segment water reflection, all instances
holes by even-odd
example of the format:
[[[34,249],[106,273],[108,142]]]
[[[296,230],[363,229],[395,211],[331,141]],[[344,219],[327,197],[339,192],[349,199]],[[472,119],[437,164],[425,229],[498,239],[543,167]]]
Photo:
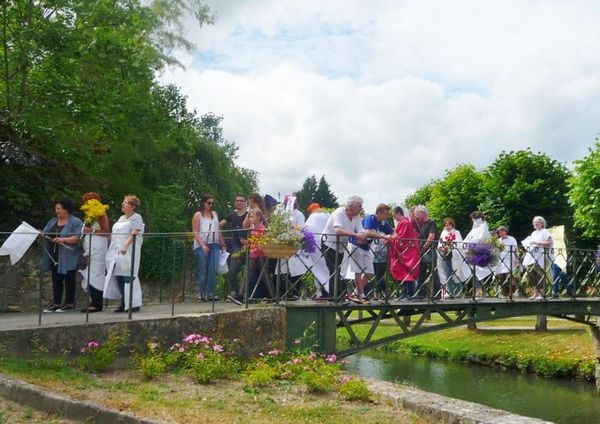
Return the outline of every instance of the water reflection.
[[[594,385],[590,383],[547,378],[504,371],[487,367],[435,360],[403,354],[383,352],[371,352],[353,356],[347,360],[349,369],[363,376],[397,382],[447,396],[474,402],[528,416],[536,417],[560,423],[600,423],[600,399],[595,393]]]

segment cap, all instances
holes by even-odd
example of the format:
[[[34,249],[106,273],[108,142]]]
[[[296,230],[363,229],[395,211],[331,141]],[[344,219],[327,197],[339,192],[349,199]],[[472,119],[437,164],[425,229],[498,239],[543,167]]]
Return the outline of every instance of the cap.
[[[266,194],[264,198],[265,203],[265,207],[268,209],[270,209],[274,206],[280,203],[280,202],[275,199],[275,198],[268,194]]]

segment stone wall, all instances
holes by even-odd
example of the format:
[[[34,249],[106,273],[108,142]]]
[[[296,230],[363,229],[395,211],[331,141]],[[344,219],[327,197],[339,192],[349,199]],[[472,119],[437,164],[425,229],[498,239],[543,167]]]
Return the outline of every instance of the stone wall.
[[[264,307],[215,314],[183,315],[172,317],[152,319],[139,319],[117,323],[103,323],[4,331],[0,332],[0,351],[13,355],[32,356],[33,341],[37,340],[53,354],[69,353],[74,354],[90,340],[105,341],[109,332],[123,328],[129,331],[128,348],[144,348],[149,338],[155,338],[160,342],[167,346],[180,341],[184,337],[193,333],[199,333],[223,340],[239,339],[240,353],[247,356],[256,355],[260,352],[270,350],[273,346],[284,347],[286,338],[286,317],[285,308]]]

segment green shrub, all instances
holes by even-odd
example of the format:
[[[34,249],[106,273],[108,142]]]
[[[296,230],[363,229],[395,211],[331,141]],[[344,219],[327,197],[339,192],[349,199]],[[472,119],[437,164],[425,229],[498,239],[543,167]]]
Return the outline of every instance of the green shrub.
[[[332,366],[331,369],[321,368],[322,372],[318,372],[311,370],[305,372],[300,375],[300,382],[304,384],[310,392],[317,393],[321,393],[334,391],[336,382],[335,379],[335,371]]]
[[[136,370],[140,374],[143,379],[147,380],[151,380],[164,373],[167,369],[167,365],[163,359],[162,355],[150,355],[146,356],[142,356],[136,357],[134,361]]]
[[[126,330],[112,331],[103,345],[96,341],[89,341],[86,346],[80,349],[81,356],[78,360],[79,367],[85,371],[90,372],[103,372],[107,370],[113,365],[117,358],[119,348],[125,345],[125,341],[127,334]]]
[[[338,391],[346,400],[351,401],[360,401],[367,402],[372,400],[372,396],[373,394],[369,388],[364,380],[360,379],[352,378],[347,378],[346,375],[338,387]]]
[[[238,371],[239,367],[237,360],[225,354],[213,351],[207,350],[193,355],[189,355],[186,363],[187,373],[197,382],[201,384],[205,384],[218,379],[225,379],[229,378]]]
[[[277,369],[273,366],[268,364],[263,363],[249,368],[242,374],[242,378],[246,386],[253,387],[263,387],[269,384],[274,380],[279,377],[279,373]]]

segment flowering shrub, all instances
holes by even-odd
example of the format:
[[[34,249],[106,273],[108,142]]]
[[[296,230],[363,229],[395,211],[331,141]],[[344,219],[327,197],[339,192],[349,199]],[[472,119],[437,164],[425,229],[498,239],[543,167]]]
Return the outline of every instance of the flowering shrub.
[[[126,330],[110,332],[106,342],[102,344],[97,341],[90,341],[79,350],[81,355],[78,360],[79,366],[84,370],[90,372],[104,372],[112,366],[118,357],[118,349],[125,345],[125,340],[128,334]]]
[[[290,215],[283,211],[277,211],[269,217],[268,224],[268,231],[249,236],[248,245],[259,247],[268,244],[274,244],[301,249],[309,253],[316,251],[317,244],[313,233],[306,229],[292,223]]]
[[[372,392],[368,387],[366,382],[361,379],[353,378],[348,375],[344,375],[339,383],[338,391],[346,400],[351,401],[360,401],[367,402],[372,400]]]

